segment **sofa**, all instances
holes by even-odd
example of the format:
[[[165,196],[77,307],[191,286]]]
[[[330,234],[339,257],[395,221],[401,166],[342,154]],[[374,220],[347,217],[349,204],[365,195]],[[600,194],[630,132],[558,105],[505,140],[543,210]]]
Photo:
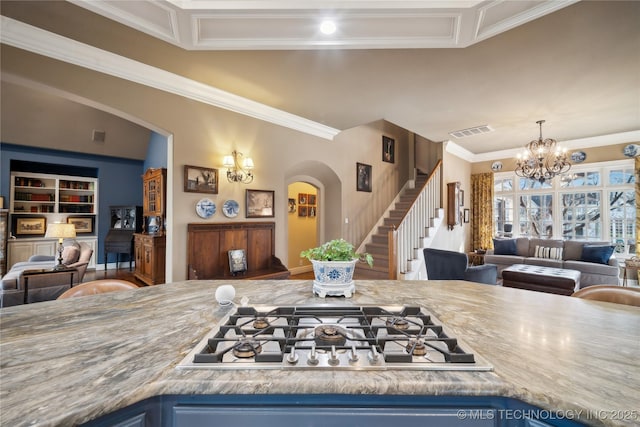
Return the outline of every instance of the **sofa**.
[[[575,270],[581,272],[580,283],[580,288],[596,285],[619,285],[619,269],[617,260],[614,256],[614,247],[610,242],[596,241],[561,240],[521,237],[512,239],[494,239],[494,249],[488,250],[484,257],[484,262],[497,265],[498,269],[498,278],[502,281],[502,271],[509,266],[516,264],[524,264]]]
[[[68,239],[63,242],[63,263],[66,267],[76,269],[71,273],[49,272],[32,277],[29,281],[29,289],[27,302],[37,302],[55,299],[74,284],[81,283],[94,250],[86,243]],[[52,270],[58,262],[56,256],[33,255],[26,261],[15,263],[1,279],[0,286],[0,307],[6,307],[23,304],[25,299],[25,290],[23,272],[29,270]]]

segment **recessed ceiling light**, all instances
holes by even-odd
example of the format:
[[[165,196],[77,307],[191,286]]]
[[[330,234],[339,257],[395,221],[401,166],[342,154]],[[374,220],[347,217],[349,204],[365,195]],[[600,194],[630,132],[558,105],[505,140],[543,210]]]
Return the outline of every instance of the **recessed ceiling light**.
[[[320,31],[324,34],[329,35],[333,34],[336,30],[336,25],[334,21],[332,20],[325,20],[321,23],[320,27]]]

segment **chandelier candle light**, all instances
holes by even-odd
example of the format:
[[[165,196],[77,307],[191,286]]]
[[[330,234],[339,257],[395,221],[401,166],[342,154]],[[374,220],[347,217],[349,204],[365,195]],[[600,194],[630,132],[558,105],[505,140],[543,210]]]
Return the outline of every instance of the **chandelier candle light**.
[[[542,135],[542,124],[546,121],[540,120],[536,122],[540,128],[540,135],[538,140],[534,140],[528,143],[525,147],[524,152],[517,155],[515,174],[519,176],[542,182],[549,181],[555,176],[568,171],[572,165],[568,161],[566,148],[562,148],[558,145],[556,140],[549,138],[543,140]]]
[[[248,157],[244,158],[241,166],[239,161],[239,157],[243,157],[243,154],[234,150],[230,156],[225,156],[223,160],[223,164],[227,169],[227,178],[229,182],[241,182],[247,184],[251,183],[254,177],[251,171],[254,167],[254,164],[252,159]]]
[[[45,238],[58,238],[59,243],[58,250],[58,263],[53,269],[58,270],[66,268],[62,263],[63,257],[62,258],[63,248],[63,240],[66,238],[75,238],[76,236],[75,225],[72,223],[50,223],[47,227]]]

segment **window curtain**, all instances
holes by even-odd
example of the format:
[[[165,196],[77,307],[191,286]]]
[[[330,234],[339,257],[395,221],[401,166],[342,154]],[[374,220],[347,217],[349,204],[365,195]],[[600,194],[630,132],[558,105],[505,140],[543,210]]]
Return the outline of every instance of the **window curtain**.
[[[471,205],[472,209],[471,222],[471,231],[472,249],[485,248],[492,248],[494,231],[493,209],[494,199],[494,173],[483,173],[471,175]]]
[[[635,170],[636,178],[635,176],[636,188],[635,194],[636,212],[636,255],[640,257],[640,157],[635,157]]]

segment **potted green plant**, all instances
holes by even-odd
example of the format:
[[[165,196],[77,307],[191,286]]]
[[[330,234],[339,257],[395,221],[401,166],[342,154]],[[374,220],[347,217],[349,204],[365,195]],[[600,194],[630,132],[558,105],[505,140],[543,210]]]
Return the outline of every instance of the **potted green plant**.
[[[353,245],[343,239],[335,239],[325,243],[320,246],[302,251],[300,256],[307,259],[312,263],[315,277],[313,291],[321,297],[332,296],[340,296],[351,297],[355,290],[355,286],[352,279],[356,263],[360,261],[373,266],[373,256],[367,253],[357,253]]]

